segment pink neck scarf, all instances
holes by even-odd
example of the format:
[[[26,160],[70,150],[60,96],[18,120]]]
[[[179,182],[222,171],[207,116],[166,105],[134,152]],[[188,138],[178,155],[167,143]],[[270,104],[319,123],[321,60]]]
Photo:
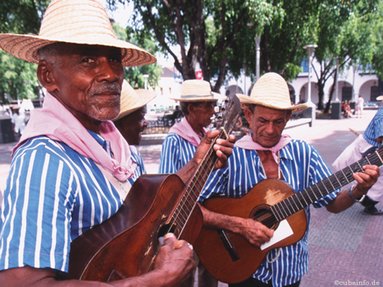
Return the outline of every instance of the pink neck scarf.
[[[199,135],[193,130],[186,118],[184,118],[179,122],[175,123],[169,130],[169,133],[174,133],[178,135],[189,142],[194,146],[198,146],[201,141],[201,139]],[[206,129],[204,129],[204,134],[206,133]]]
[[[264,147],[253,141],[252,136],[250,135],[245,135],[234,144],[239,147],[244,149],[255,150],[267,150],[271,151],[273,158],[277,164],[279,164],[278,153],[282,148],[288,144],[291,140],[290,136],[286,135],[282,135],[278,143],[274,146],[270,148],[268,148]]]
[[[111,121],[106,121],[101,123],[100,134],[110,145],[114,158],[103,148],[89,132],[58,100],[47,92],[44,101],[43,108],[38,110],[33,110],[31,117],[25,130],[18,144],[14,147],[13,152],[24,142],[28,139],[34,137],[44,135],[54,140],[63,142],[82,155],[89,158],[110,172],[119,182],[124,182],[134,173],[135,165],[131,159],[129,145]]]

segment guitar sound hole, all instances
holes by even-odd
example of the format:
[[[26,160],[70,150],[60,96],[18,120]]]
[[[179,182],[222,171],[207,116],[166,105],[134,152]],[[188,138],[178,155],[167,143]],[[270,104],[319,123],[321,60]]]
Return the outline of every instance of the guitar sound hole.
[[[165,224],[161,226],[158,231],[158,238],[163,237],[165,234],[170,232],[171,233],[175,233],[176,231],[176,225],[174,224]]]
[[[251,217],[256,220],[260,222],[269,228],[274,229],[276,229],[278,222],[271,211],[268,207],[258,207],[257,209],[253,210],[253,212]]]

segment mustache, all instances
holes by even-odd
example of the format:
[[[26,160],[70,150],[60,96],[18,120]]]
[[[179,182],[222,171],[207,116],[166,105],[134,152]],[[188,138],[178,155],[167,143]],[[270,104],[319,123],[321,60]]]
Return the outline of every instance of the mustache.
[[[115,82],[116,83],[105,83],[97,85],[93,85],[89,90],[89,94],[93,95],[96,94],[103,94],[107,93],[118,94],[116,93],[121,94],[121,86],[119,83]]]

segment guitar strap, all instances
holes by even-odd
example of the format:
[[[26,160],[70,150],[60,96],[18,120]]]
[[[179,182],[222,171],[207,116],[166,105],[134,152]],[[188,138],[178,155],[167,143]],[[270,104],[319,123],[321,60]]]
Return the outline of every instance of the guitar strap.
[[[129,192],[131,188],[131,184],[130,184],[129,180],[124,181],[126,182],[121,182],[117,179],[107,170],[97,163],[96,164],[99,168],[103,174],[117,191],[119,194],[122,201],[124,201]]]

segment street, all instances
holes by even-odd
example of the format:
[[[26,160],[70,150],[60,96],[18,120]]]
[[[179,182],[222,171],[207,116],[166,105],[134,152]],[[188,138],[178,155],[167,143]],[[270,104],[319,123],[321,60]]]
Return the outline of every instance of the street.
[[[356,204],[347,210],[339,214],[332,214],[323,209],[311,208],[312,216],[310,225],[309,254],[309,273],[302,279],[301,287],[341,286],[383,286],[383,262],[381,253],[383,249],[383,217],[364,215],[362,205]],[[316,147],[329,165],[333,162],[339,153],[355,138],[357,134],[363,131],[377,110],[366,110],[361,118],[355,118],[335,120],[316,120],[313,126],[303,125],[285,131],[294,138],[299,138],[307,141]],[[144,159],[148,173],[157,173],[159,158],[161,147],[157,140],[157,144],[143,145],[138,147]],[[4,190],[6,177],[10,161],[10,152],[14,143],[0,144],[0,189]],[[219,287],[228,286],[220,282]]]

